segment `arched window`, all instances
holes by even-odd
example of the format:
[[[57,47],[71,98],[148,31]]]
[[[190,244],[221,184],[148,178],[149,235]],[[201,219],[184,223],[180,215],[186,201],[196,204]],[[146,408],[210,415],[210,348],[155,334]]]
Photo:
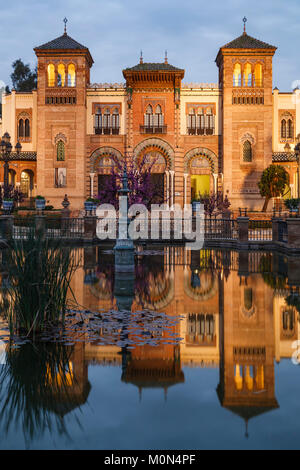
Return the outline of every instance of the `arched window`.
[[[251,162],[252,160],[252,146],[249,140],[246,140],[243,145],[243,161],[246,162]]]
[[[154,126],[157,127],[162,127],[163,125],[163,117],[162,110],[160,105],[157,105],[155,111],[154,122]]]
[[[289,119],[287,122],[287,137],[288,139],[292,139],[293,137],[293,123],[292,119]]]
[[[65,85],[65,66],[63,64],[59,64],[58,67],[58,73],[57,82],[57,86],[62,87],[66,86]]]
[[[195,135],[196,133],[196,118],[195,111],[193,108],[189,110],[188,121],[188,134],[191,135]]]
[[[20,119],[18,123],[18,138],[23,138],[25,136],[24,133],[24,123],[23,119]]]
[[[76,75],[75,66],[74,64],[70,64],[68,67],[68,86],[71,87],[75,87],[76,85]]]
[[[25,138],[29,138],[30,136],[30,123],[29,119],[25,119]]]
[[[211,108],[208,108],[206,112],[206,134],[209,135],[213,135],[214,133],[214,116],[212,112]]]
[[[48,82],[48,87],[54,87],[55,85],[55,68],[53,64],[49,64],[47,68]]]
[[[146,112],[144,118],[144,125],[149,128],[153,126],[153,109],[151,105],[149,104],[147,107]]]
[[[242,85],[241,80],[241,65],[237,63],[238,64],[235,64],[233,72],[233,86],[236,87],[240,86]]]
[[[252,85],[252,79],[251,64],[247,63],[244,68],[244,81],[243,85],[246,86],[251,87]]]
[[[250,311],[252,309],[253,303],[253,293],[252,288],[245,288],[244,291],[244,308],[248,311]]]
[[[95,127],[94,125],[95,130],[95,134],[102,134],[102,115],[101,108],[97,108],[96,110],[95,117]]]
[[[198,129],[197,132],[198,135],[204,135],[205,131],[205,117],[203,109],[202,108],[198,110],[197,121],[198,121],[197,124]]]
[[[284,311],[283,310],[282,317],[283,330],[288,331],[288,330],[293,331],[294,327],[294,313],[292,309]]]
[[[57,144],[57,161],[65,161],[65,145],[63,141],[61,140],[59,140]]]
[[[262,65],[260,64],[256,64],[254,70],[254,86],[257,87],[262,87]]]
[[[110,134],[110,110],[107,108],[106,108],[103,115],[103,133],[106,134]]]
[[[285,119],[282,119],[281,124],[281,137],[282,139],[286,139],[287,133],[287,124]]]
[[[113,111],[111,118],[112,122],[112,134],[115,134],[113,135],[119,134],[119,112],[118,108],[115,108]]]

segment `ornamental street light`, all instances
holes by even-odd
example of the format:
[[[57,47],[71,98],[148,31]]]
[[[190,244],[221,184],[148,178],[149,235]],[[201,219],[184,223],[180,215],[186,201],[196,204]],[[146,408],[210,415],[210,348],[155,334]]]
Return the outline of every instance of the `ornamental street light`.
[[[4,162],[4,187],[8,187],[9,181],[9,163],[12,150],[12,146],[10,142],[11,139],[9,134],[6,132],[3,136],[0,145],[1,158]],[[20,154],[22,147],[19,141],[16,145],[15,150],[18,156]]]

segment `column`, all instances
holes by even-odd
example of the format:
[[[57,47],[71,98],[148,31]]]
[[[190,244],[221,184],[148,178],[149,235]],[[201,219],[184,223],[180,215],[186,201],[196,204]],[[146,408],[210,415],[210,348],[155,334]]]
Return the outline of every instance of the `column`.
[[[218,193],[217,192],[217,184],[218,174],[213,174],[214,182],[214,194]]]
[[[174,203],[174,174],[175,174],[174,170],[170,170],[171,181],[170,182],[171,189],[170,193],[171,207],[173,207]]]
[[[95,173],[90,173],[90,196],[93,197],[94,197],[94,179]]]
[[[184,178],[184,205],[188,204],[187,203],[187,182],[188,174],[186,173],[185,172],[183,176]]]
[[[169,171],[167,171],[169,170],[165,171],[166,179],[166,202],[169,207],[170,205],[170,198],[169,181]]]

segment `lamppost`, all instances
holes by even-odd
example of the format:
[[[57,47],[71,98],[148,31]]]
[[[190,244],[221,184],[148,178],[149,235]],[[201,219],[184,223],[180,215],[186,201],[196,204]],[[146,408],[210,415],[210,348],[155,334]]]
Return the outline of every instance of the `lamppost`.
[[[7,188],[9,183],[9,165],[10,157],[12,150],[12,146],[10,142],[10,135],[6,132],[3,136],[1,141],[0,143],[1,157],[4,162],[4,187]],[[22,147],[20,143],[18,141],[15,147],[15,148],[17,155],[19,155],[21,151]]]
[[[297,159],[297,166],[298,164],[297,171],[297,197],[300,198],[300,142],[298,142],[295,147],[294,149]]]

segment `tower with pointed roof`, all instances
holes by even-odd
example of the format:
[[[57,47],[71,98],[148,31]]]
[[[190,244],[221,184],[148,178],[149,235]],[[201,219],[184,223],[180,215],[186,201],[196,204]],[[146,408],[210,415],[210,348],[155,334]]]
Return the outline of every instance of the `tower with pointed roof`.
[[[248,35],[245,27],[242,35],[220,48],[216,61],[219,71],[219,85],[222,90],[223,98],[221,104],[222,136],[222,150],[223,188],[224,194],[229,193],[233,208],[246,207],[253,209],[261,209],[261,199],[258,188],[257,183],[263,170],[272,162],[272,122],[273,118],[272,105],[272,60],[276,47],[254,38]]]
[[[37,193],[49,197],[54,205],[58,205],[66,191],[65,186],[68,186],[68,196],[74,200],[74,207],[81,207],[85,193],[86,175],[86,91],[87,85],[90,81],[90,71],[93,61],[88,48],[77,42],[67,34],[66,21],[63,35],[34,49],[38,60],[37,112],[38,116],[37,143]]]

